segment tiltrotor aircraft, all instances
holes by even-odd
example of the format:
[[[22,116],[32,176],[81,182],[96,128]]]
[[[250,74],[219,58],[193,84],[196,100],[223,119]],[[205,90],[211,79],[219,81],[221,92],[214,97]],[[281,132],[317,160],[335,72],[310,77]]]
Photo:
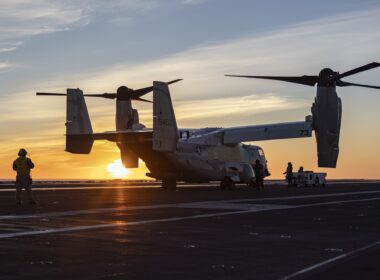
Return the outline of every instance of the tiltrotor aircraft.
[[[139,164],[139,158],[143,160],[150,172],[146,176],[161,180],[163,188],[172,189],[176,188],[177,181],[198,182],[221,181],[221,189],[232,189],[238,181],[255,186],[255,175],[252,167],[257,158],[264,166],[266,175],[269,175],[263,150],[258,146],[242,144],[242,142],[308,137],[312,137],[312,129],[316,133],[318,156],[318,166],[323,167],[336,167],[339,150],[339,137],[342,107],[341,102],[336,93],[336,86],[358,86],[376,88],[380,87],[343,82],[341,78],[380,66],[380,63],[372,63],[341,74],[328,69],[323,69],[318,76],[284,77],[249,76],[244,77],[280,80],[312,86],[317,85],[317,95],[312,107],[312,116],[307,116],[304,121],[274,124],[246,126],[225,128],[178,129],[168,85],[181,80],[175,80],[167,83],[155,81],[153,86],[135,90],[122,86],[118,88],[117,93],[85,94],[79,89],[67,89],[67,93],[44,93],[38,92],[37,95],[64,95],[67,99],[66,144],[66,151],[75,154],[89,154],[95,140],[108,140],[116,143],[120,150],[123,164],[128,168],[137,168]],[[99,133],[93,133],[92,127],[85,101],[84,96],[116,99],[116,131]],[[140,97],[153,91],[153,128],[149,129],[139,122],[138,111],[132,107],[132,100],[151,102]]]

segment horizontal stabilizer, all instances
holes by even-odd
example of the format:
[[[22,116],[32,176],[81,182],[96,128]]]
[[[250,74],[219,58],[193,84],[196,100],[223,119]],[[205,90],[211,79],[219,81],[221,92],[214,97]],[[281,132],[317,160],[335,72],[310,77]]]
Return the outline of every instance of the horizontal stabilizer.
[[[73,141],[85,141],[90,138],[92,141],[99,140],[105,140],[113,142],[122,143],[139,143],[152,142],[153,136],[153,132],[149,129],[144,130],[134,131],[131,130],[123,131],[117,131],[97,133],[85,134],[77,134],[65,135]]]

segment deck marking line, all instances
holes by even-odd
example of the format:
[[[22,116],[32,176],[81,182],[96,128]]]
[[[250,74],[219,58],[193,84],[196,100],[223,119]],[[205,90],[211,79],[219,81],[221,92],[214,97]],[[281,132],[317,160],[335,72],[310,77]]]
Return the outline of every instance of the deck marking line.
[[[374,197],[376,198],[359,199],[355,199],[340,201],[335,201],[323,202],[307,204],[296,205],[292,205],[293,207],[291,208],[300,208],[317,206],[330,205],[338,204],[353,203],[358,202],[373,201],[380,200],[380,197]]]
[[[191,219],[207,218],[221,216],[257,212],[257,210],[244,210],[242,211],[234,211],[218,213],[206,214],[196,215],[184,217],[176,217],[159,219],[149,220],[136,221],[132,222],[120,222],[105,224],[94,225],[84,226],[79,226],[60,228],[55,228],[43,230],[30,231],[14,233],[0,234],[0,239],[15,237],[22,236],[39,235],[44,234],[64,232],[84,230],[96,229],[116,227],[124,226],[141,225],[146,224],[166,222],[179,221]]]
[[[271,197],[265,198],[253,199],[249,199],[229,200],[220,200],[222,201],[239,202],[243,202],[248,201],[246,202],[253,201],[269,201],[274,200],[272,201],[285,200],[291,200],[313,198],[333,197],[338,196],[343,196],[361,194],[375,194],[380,193],[380,191],[365,191],[361,192],[354,192],[334,193],[325,194],[309,195],[289,196],[279,197],[275,197],[269,198]]]
[[[366,250],[374,247],[380,245],[380,240],[376,242],[371,244],[354,250],[347,253],[342,254],[327,260],[308,267],[286,276],[280,279],[281,280],[287,280],[298,276],[304,274],[321,267],[339,260],[353,255]]]

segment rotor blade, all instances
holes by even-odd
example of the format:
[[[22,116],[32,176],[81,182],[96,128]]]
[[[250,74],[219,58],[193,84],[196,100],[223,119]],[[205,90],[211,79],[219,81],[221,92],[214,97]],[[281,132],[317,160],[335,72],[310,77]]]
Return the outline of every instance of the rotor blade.
[[[183,80],[184,79],[177,79],[175,80],[173,80],[166,83],[169,85]]]
[[[112,99],[116,98],[116,94],[114,93],[104,93],[102,94],[84,94],[84,96],[93,97],[98,97]],[[43,96],[65,96],[68,94],[64,93],[53,93],[37,92],[36,95]]]
[[[336,85],[341,87],[352,86],[364,87],[367,88],[380,89],[380,86],[373,86],[369,85],[361,84],[352,83],[339,80],[336,83]]]
[[[373,62],[366,65],[350,70],[338,75],[334,77],[335,82],[336,81],[342,78],[359,73],[365,71],[375,68],[380,66],[380,63],[376,62]]]
[[[114,93],[105,93],[101,94],[84,94],[84,96],[91,97],[98,97],[110,99],[114,99],[116,98],[116,94]]]
[[[135,98],[137,99],[133,99],[135,100],[144,102],[153,103],[152,101],[146,99],[140,98]]]
[[[68,94],[64,93],[49,93],[41,92],[37,92],[36,95],[39,96],[65,96]]]
[[[233,77],[253,78],[260,79],[262,79],[275,80],[288,82],[293,83],[306,85],[310,86],[314,86],[318,81],[318,76],[306,76],[308,75],[291,77],[283,76],[252,76],[232,75],[226,75],[224,76]]]
[[[148,87],[135,90],[134,91],[134,98],[132,99],[136,99],[152,91],[153,91],[153,86]],[[175,83],[182,80],[183,79],[178,79],[174,80],[167,82],[168,85],[171,84]]]

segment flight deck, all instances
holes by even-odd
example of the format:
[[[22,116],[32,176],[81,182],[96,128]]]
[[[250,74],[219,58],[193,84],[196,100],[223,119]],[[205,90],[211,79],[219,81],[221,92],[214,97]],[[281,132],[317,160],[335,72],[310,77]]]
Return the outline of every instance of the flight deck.
[[[153,183],[133,185],[111,184],[46,184],[34,186],[34,195],[39,204],[16,206],[12,185],[0,186],[0,279],[238,279],[378,279],[380,274],[378,263],[380,255],[380,181],[330,181],[325,188],[288,188],[281,182],[272,181],[261,191],[239,185],[236,190],[224,191],[219,190],[218,184],[179,184],[177,191],[165,190]]]

